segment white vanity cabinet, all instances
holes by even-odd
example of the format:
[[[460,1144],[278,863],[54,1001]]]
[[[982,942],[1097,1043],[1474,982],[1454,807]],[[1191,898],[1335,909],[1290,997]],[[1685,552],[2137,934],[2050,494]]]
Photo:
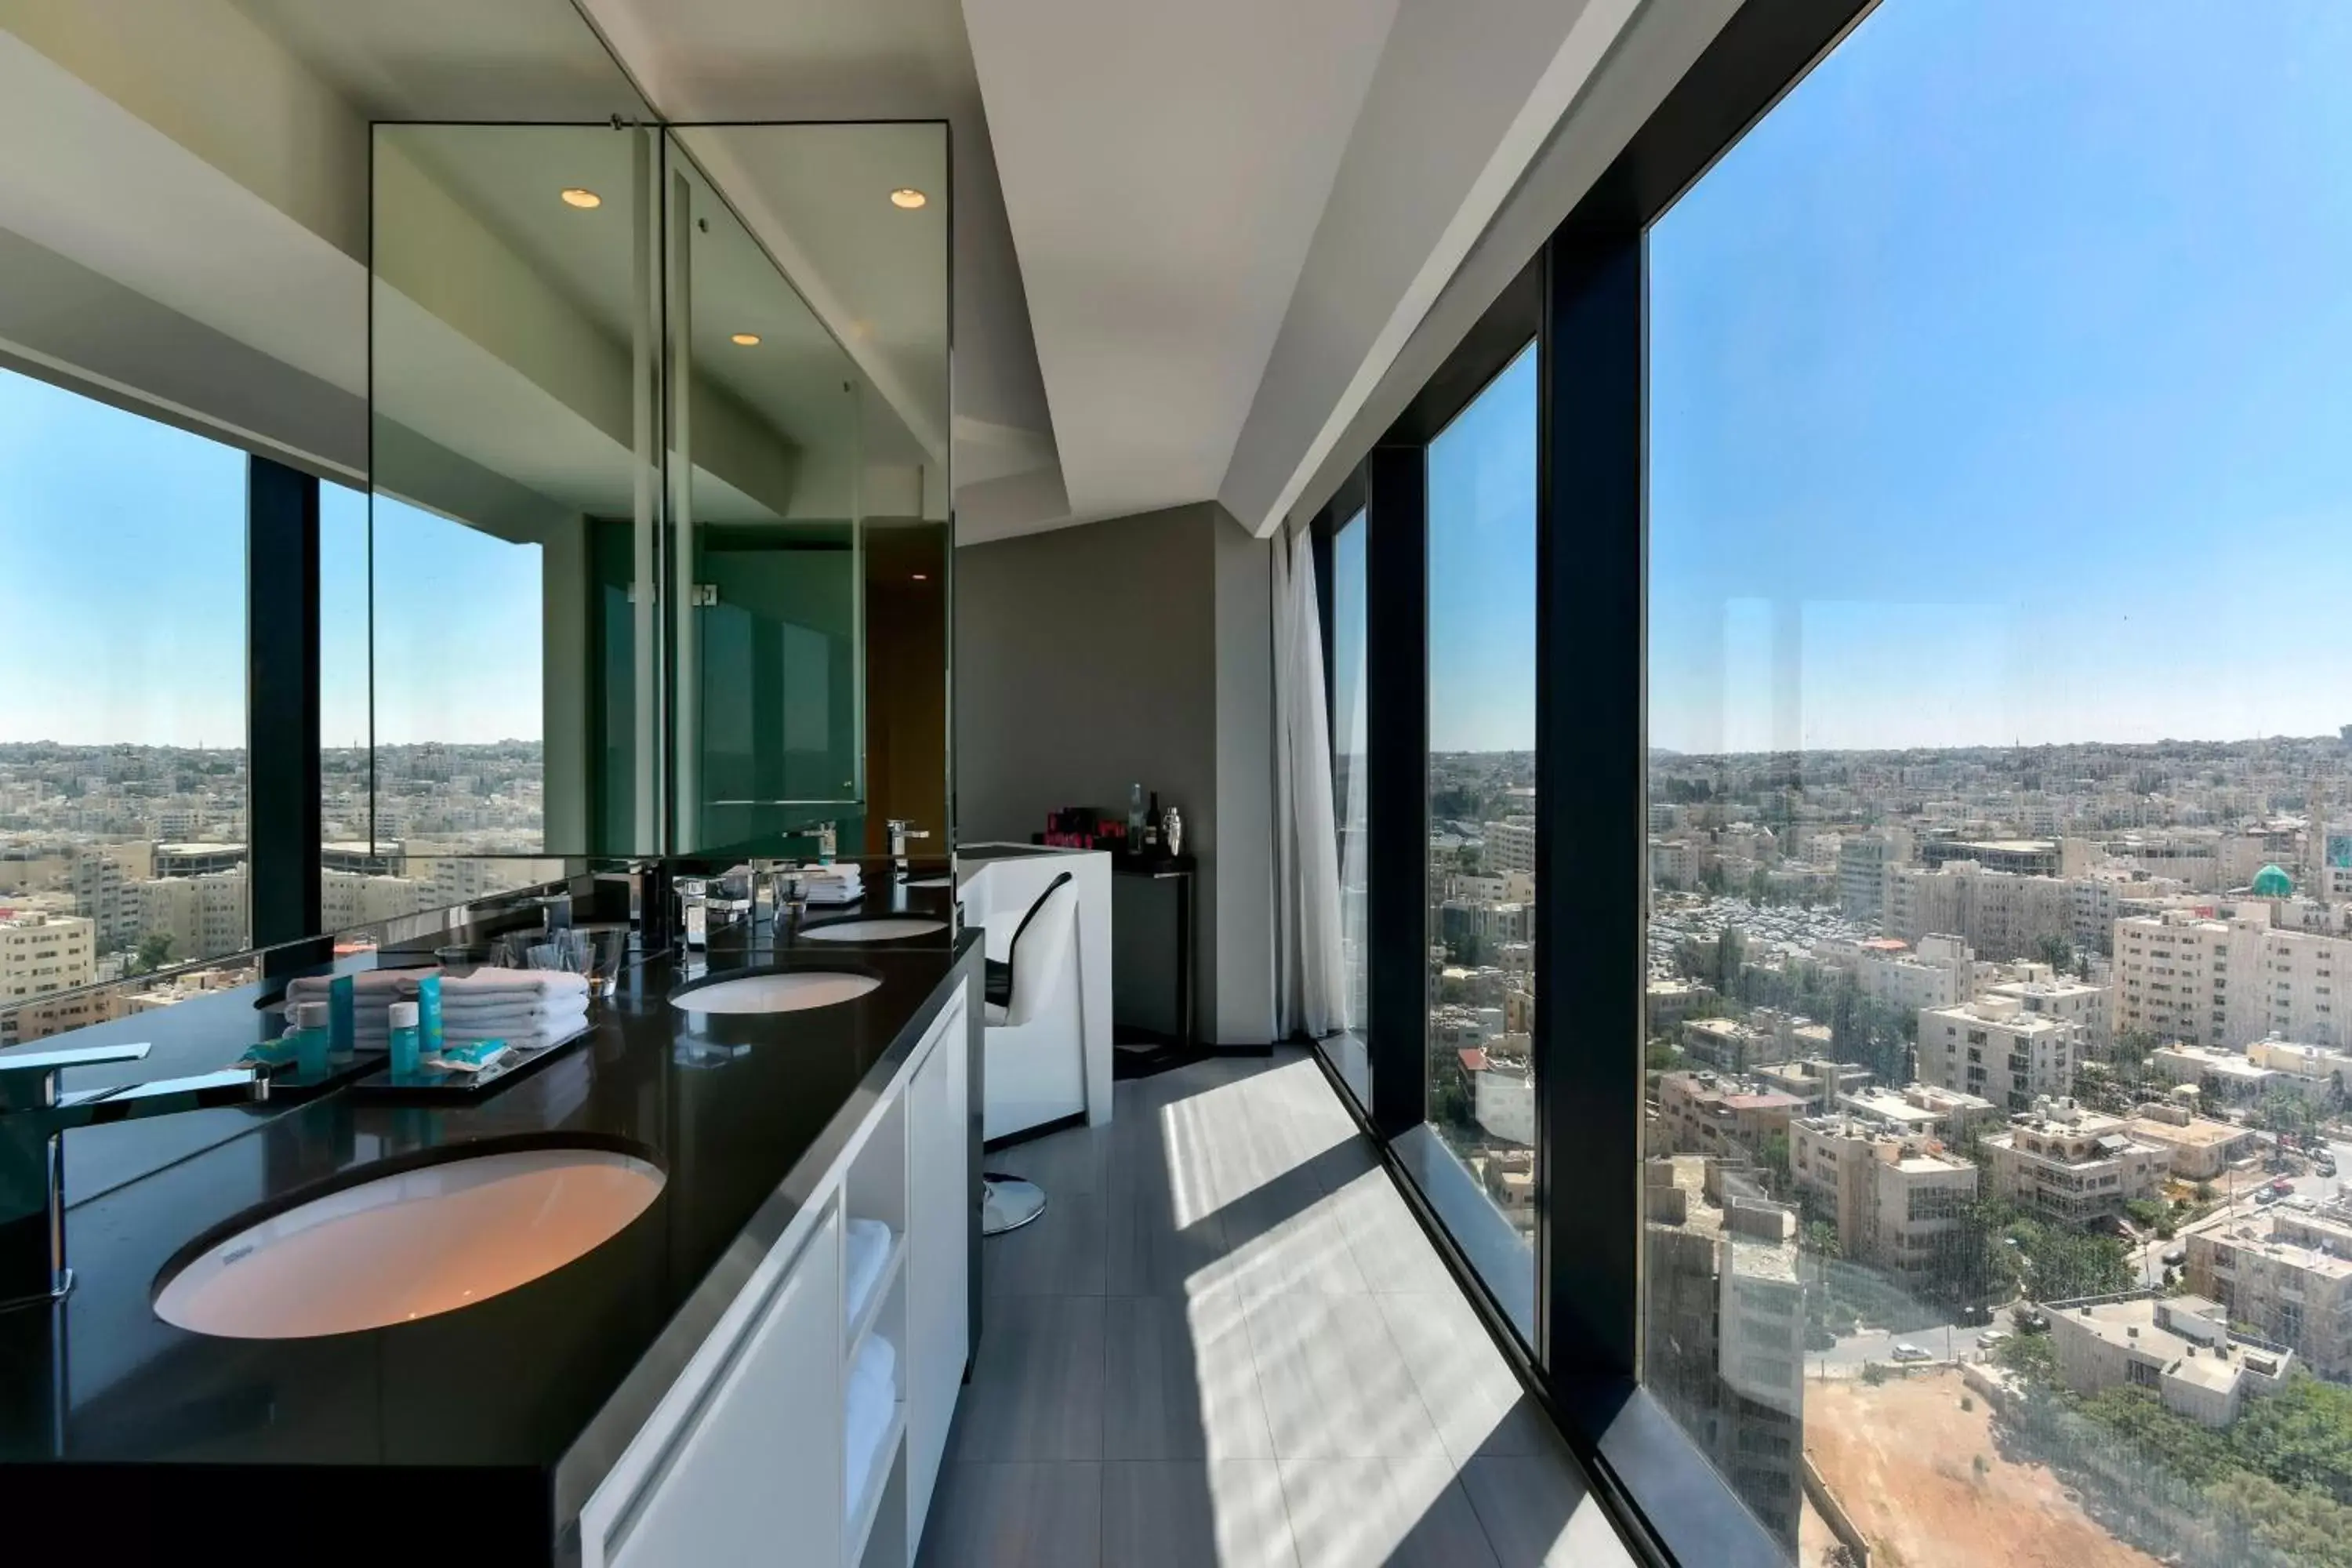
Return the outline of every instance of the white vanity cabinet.
[[[968,1352],[972,1204],[969,1112],[969,1013],[961,992],[951,997],[818,1185],[584,1507],[580,1517],[581,1568],[729,1568],[754,1564],[800,1568],[904,1568],[912,1559],[939,1472]],[[852,1409],[855,1364],[886,1340],[890,1380],[864,1379],[863,1408]],[[876,1253],[877,1226],[889,1228],[888,1247]]]
[[[841,1408],[840,1214],[830,1210],[791,1266],[782,1270],[700,1408],[693,1413],[632,1519],[626,1520],[611,1560],[619,1568],[673,1568],[685,1564],[840,1561],[842,1453],[827,1413]],[[783,1542],[805,1557],[777,1555]]]

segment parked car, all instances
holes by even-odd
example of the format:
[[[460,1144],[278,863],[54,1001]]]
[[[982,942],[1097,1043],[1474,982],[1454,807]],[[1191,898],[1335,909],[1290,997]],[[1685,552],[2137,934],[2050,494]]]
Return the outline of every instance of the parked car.
[[[2012,1337],[2008,1331],[1997,1329],[1990,1329],[1978,1335],[1976,1341],[1977,1346],[1981,1350],[1991,1351]]]
[[[2293,1181],[2285,1177],[2281,1177],[2270,1183],[2270,1190],[2281,1196],[2285,1196],[2294,1191]]]
[[[2178,1267],[2185,1265],[2187,1255],[2185,1245],[2170,1247],[2161,1255],[2161,1260],[2164,1265],[2170,1267]]]
[[[2336,1163],[2331,1158],[2322,1158],[2315,1162],[2314,1167],[2315,1173],[2324,1178],[2334,1178],[2337,1173]]]
[[[2011,1310],[2012,1320],[2021,1331],[2028,1332],[2037,1332],[2048,1329],[2047,1316],[2038,1309],[2021,1301]]]
[[[1934,1359],[1927,1350],[1909,1342],[1898,1342],[1893,1349],[1892,1359],[1898,1363],[1925,1362]]]
[[[2265,1206],[2273,1205],[2279,1201],[2282,1194],[2276,1188],[2266,1186],[2256,1192],[2253,1201],[2259,1205]]]

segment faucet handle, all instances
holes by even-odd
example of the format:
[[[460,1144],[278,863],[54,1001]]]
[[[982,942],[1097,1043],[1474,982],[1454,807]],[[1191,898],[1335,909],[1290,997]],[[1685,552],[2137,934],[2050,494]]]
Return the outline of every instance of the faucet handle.
[[[0,1055],[0,1111],[53,1108],[58,1102],[56,1074],[69,1068],[141,1060],[152,1049],[150,1042],[135,1042]]]

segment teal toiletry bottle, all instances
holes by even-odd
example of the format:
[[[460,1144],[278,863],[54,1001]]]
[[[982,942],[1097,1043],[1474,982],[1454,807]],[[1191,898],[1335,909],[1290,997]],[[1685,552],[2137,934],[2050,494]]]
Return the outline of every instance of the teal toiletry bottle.
[[[299,1070],[305,1078],[322,1078],[329,1070],[331,1041],[330,1004],[325,1003],[303,1003],[292,1008],[294,1027],[291,1032]]]
[[[348,1061],[355,1051],[355,981],[349,974],[332,979],[330,989],[331,1027],[331,1057],[337,1061]]]
[[[416,999],[422,1052],[427,1056],[439,1056],[444,1045],[441,981],[437,974],[423,976],[416,984]]]
[[[420,1069],[421,1041],[418,1025],[418,1005],[411,1000],[391,1003],[389,1009],[390,1070],[395,1081],[415,1076]]]

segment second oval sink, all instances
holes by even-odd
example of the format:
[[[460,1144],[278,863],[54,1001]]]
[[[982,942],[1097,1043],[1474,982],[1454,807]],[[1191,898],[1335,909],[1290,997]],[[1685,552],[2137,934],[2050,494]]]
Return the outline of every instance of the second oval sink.
[[[701,985],[671,995],[672,1006],[692,1013],[726,1014],[772,1014],[826,1006],[856,999],[877,988],[881,981],[871,975],[818,971],[797,971],[751,975]]]
[[[913,917],[884,917],[839,921],[814,926],[804,926],[799,933],[803,941],[853,943],[889,942],[932,935],[947,931],[947,923],[940,920]]]
[[[664,1189],[666,1174],[646,1160],[605,1149],[573,1148],[517,1150],[444,1161],[345,1187],[242,1228],[186,1262],[163,1281],[153,1304],[157,1316],[178,1327],[215,1336],[256,1339],[310,1338],[374,1329],[458,1310],[521,1286],[596,1248],[639,1215]]]

